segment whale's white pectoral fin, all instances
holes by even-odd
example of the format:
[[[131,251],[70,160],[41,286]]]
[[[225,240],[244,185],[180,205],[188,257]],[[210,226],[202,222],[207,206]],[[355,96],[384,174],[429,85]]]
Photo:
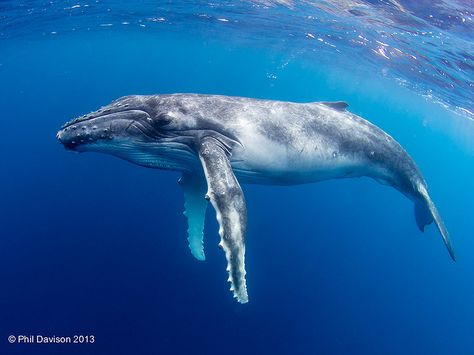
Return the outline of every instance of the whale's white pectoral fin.
[[[200,142],[199,151],[199,155],[204,171],[208,185],[207,198],[209,198],[216,212],[216,217],[219,224],[219,233],[221,240],[219,244],[224,251],[227,261],[227,270],[229,273],[229,280],[234,296],[240,303],[244,303],[248,302],[248,298],[245,277],[245,239],[247,215],[245,202],[242,190],[233,172],[228,158],[228,154],[224,145],[216,139],[211,137],[206,137]]]
[[[188,224],[188,237],[189,247],[193,256],[199,260],[205,260],[203,241],[203,232],[205,220],[205,216],[208,202],[206,201],[205,197],[207,185],[202,172],[191,175],[190,173],[183,173],[182,177],[180,178],[179,183],[183,190],[185,202],[185,211],[182,213],[186,216]]]

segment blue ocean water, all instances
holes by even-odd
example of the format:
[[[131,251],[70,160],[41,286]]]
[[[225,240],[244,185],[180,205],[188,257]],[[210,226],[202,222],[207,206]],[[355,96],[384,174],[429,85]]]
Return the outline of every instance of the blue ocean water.
[[[0,243],[0,354],[474,354],[474,244],[472,240],[474,200],[474,27],[471,1],[317,1],[131,2],[111,1],[3,1],[0,5],[0,102],[1,106]],[[106,155],[67,153],[55,139],[56,130],[67,120],[93,110],[122,95],[176,92],[211,93],[303,102],[329,100],[347,100],[350,110],[373,122],[395,137],[417,162],[428,183],[433,198],[451,234],[459,261],[452,263],[434,226],[421,233],[415,225],[412,203],[396,191],[367,179],[342,180],[290,187],[243,185],[249,212],[246,263],[250,303],[238,305],[228,290],[224,256],[218,245],[218,229],[212,208],[208,210],[205,232],[206,262],[197,262],[187,248],[182,192],[176,182],[180,174],[139,167]],[[95,335],[94,344],[9,344],[8,335],[39,335],[53,336]]]

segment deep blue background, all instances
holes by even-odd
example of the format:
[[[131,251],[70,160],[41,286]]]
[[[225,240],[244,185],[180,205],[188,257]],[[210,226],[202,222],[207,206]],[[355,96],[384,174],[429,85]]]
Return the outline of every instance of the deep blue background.
[[[473,147],[469,142],[473,124],[383,78],[366,74],[363,68],[320,67],[300,59],[288,63],[284,53],[211,41],[202,37],[105,32],[44,39],[5,40],[0,48],[0,160],[0,354],[11,354],[461,354],[474,354],[474,244],[471,239],[473,228]],[[426,176],[432,196],[452,235],[459,262],[452,263],[433,225],[422,235],[415,226],[412,203],[394,190],[367,179],[333,181],[296,187],[244,186],[249,212],[247,263],[250,304],[236,304],[227,288],[224,256],[219,248],[213,209],[208,210],[205,244],[206,262],[194,261],[187,246],[182,194],[176,182],[179,174],[138,167],[106,155],[67,153],[55,139],[55,132],[64,121],[90,111],[122,95],[176,92],[214,93],[298,101],[348,100],[351,110],[386,129],[411,153]],[[44,345],[8,344],[7,335],[30,334],[58,335],[95,334],[95,345]]]

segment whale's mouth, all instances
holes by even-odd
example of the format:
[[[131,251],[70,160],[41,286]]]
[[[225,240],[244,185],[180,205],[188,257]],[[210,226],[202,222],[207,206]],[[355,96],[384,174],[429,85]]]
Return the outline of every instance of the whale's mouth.
[[[57,133],[56,137],[63,146],[68,150],[77,150],[82,146],[100,141],[111,140],[115,137],[123,135],[132,124],[140,120],[150,120],[150,116],[147,112],[138,109],[134,109],[115,111],[111,109],[105,109],[86,115],[78,117],[64,124]]]
[[[113,118],[124,118],[123,115],[136,115],[136,114],[140,115],[144,114],[149,117],[150,117],[146,111],[137,109],[132,109],[116,111],[113,111],[113,109],[106,109],[102,110],[99,110],[93,113],[92,113],[77,117],[67,122],[61,126],[61,131],[74,125],[89,121],[94,119],[101,118],[105,119],[110,118],[107,116],[116,116]]]

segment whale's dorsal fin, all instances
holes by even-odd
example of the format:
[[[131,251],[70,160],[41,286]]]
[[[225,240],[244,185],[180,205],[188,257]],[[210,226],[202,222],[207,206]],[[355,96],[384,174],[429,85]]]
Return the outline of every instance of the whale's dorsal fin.
[[[219,244],[224,251],[227,261],[227,270],[229,274],[228,280],[231,284],[231,291],[240,303],[244,303],[248,302],[248,298],[245,277],[245,238],[247,219],[246,205],[242,190],[232,170],[225,147],[218,139],[207,136],[200,142],[199,151],[199,157],[202,164],[206,179],[208,188],[206,197],[210,200],[216,212],[216,216],[219,226],[219,233],[221,240]]]
[[[182,177],[178,181],[184,193],[185,207],[185,211],[182,213],[186,216],[188,224],[188,237],[189,247],[194,257],[199,260],[205,260],[205,256],[203,244],[203,233],[206,211],[208,202],[205,200],[206,186],[205,178],[202,171],[194,174],[188,173],[183,173]]]
[[[339,101],[335,102],[320,102],[324,105],[337,110],[342,111],[346,109],[349,106],[348,103],[347,103],[343,101]]]

